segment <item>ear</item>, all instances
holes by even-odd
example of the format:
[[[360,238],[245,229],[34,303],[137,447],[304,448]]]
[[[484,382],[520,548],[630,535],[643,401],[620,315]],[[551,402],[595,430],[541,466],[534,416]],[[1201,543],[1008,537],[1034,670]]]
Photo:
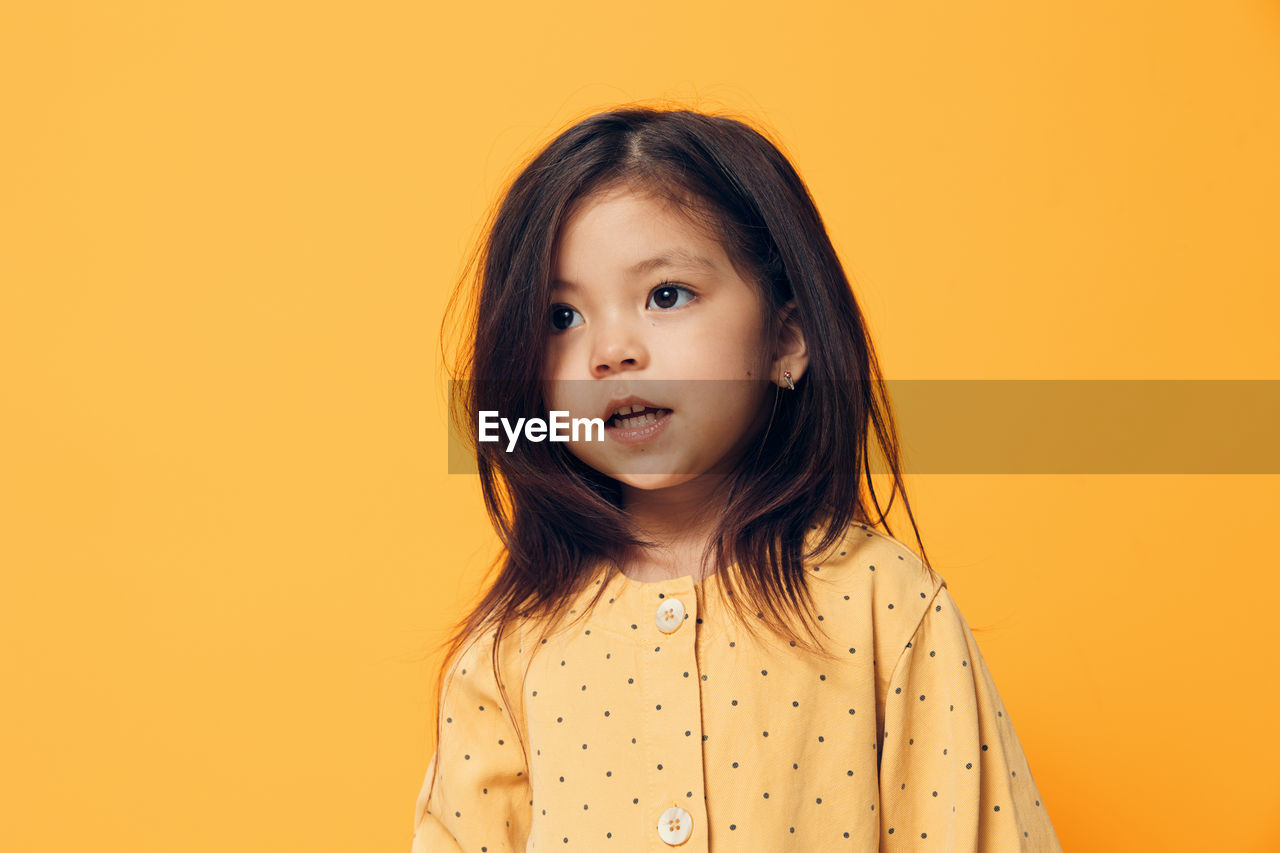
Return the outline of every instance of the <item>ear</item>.
[[[784,377],[784,371],[790,371],[792,383],[798,383],[808,367],[808,353],[803,333],[796,318],[796,308],[793,300],[783,305],[782,320],[774,348],[775,357],[771,369],[771,380],[780,387],[789,390]]]

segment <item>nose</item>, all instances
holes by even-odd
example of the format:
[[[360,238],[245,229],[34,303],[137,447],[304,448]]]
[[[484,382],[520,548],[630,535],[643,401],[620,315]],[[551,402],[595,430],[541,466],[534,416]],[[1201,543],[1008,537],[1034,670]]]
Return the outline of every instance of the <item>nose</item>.
[[[598,328],[590,356],[591,372],[594,377],[601,378],[630,370],[642,369],[648,365],[649,357],[640,332],[632,324],[623,322],[614,322]]]

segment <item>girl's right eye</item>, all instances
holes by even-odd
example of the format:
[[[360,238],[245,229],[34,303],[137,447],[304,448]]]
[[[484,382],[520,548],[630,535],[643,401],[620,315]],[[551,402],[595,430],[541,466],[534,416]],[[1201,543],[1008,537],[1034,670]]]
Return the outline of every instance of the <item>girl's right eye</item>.
[[[584,321],[581,314],[574,309],[564,305],[553,305],[551,311],[551,318],[553,330],[557,331],[563,331],[574,326],[579,325]],[[575,316],[577,320],[575,323]]]

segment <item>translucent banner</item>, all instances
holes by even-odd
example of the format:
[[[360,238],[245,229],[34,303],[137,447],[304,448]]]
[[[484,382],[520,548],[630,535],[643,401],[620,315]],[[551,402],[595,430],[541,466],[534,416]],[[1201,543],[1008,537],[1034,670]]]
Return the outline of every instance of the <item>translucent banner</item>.
[[[761,380],[588,380],[553,383],[522,396],[503,386],[451,382],[451,392],[466,400],[472,393],[485,412],[462,433],[455,424],[449,435],[449,473],[476,473],[475,448],[480,440],[499,453],[527,453],[550,464],[556,453],[572,453],[600,470],[684,473],[739,440],[747,453],[777,440],[779,430],[855,430],[872,400],[889,400],[905,474],[1274,474],[1280,470],[1280,380],[889,380],[876,389],[860,383],[817,382],[805,376],[792,391]],[[872,432],[869,447],[873,473],[889,472]]]

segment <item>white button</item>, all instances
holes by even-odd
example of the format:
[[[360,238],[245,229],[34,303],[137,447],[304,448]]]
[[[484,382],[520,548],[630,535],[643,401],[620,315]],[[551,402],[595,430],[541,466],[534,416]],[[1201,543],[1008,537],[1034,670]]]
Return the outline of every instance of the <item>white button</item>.
[[[692,831],[692,819],[690,813],[680,807],[674,806],[665,811],[660,818],[658,824],[658,833],[661,839],[668,844],[674,846],[681,845],[689,839]]]
[[[655,614],[655,622],[658,628],[664,633],[669,634],[678,629],[684,620],[685,608],[681,600],[674,598],[667,598],[660,603]]]

